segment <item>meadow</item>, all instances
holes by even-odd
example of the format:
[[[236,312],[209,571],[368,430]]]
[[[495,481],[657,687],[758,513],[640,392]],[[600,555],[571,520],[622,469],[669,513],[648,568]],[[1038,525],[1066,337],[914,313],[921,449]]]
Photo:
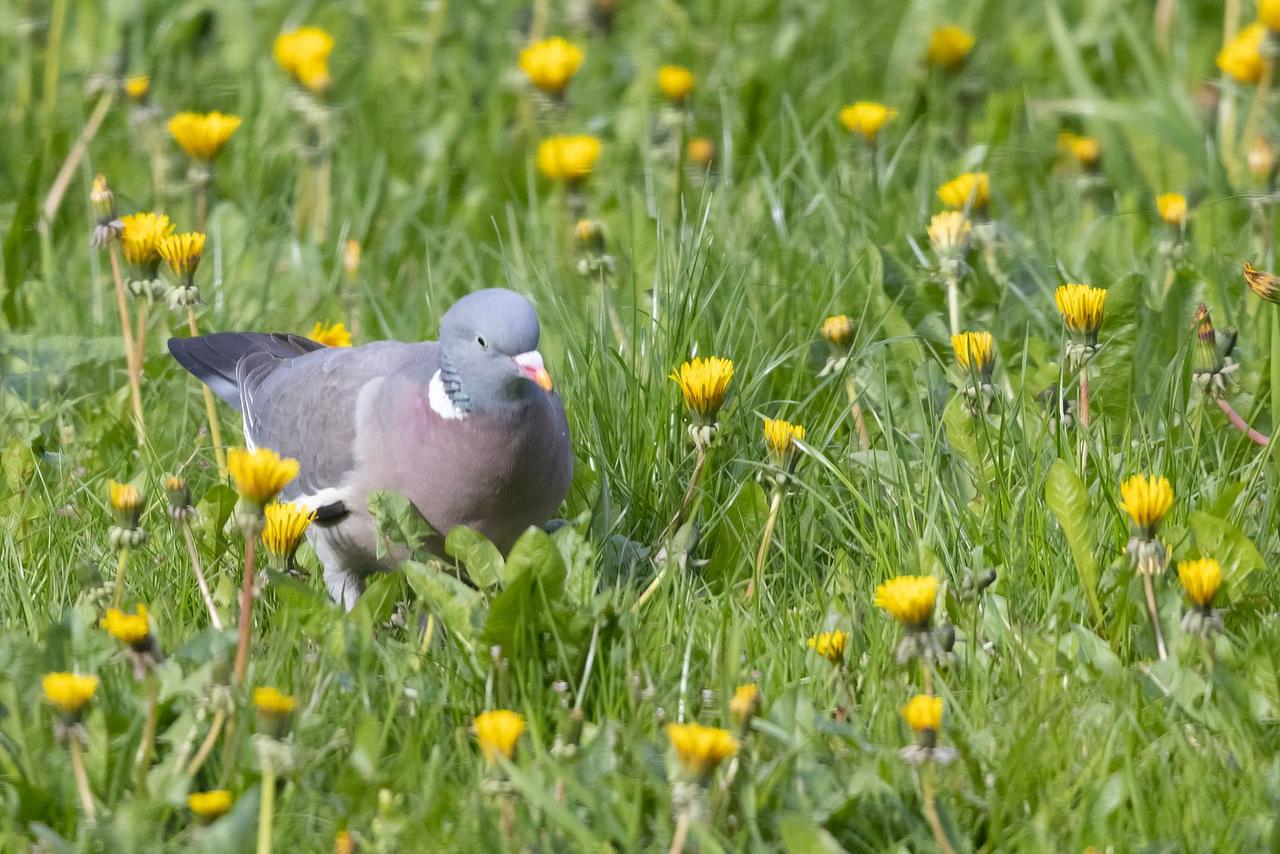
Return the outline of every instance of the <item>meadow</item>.
[[[1280,469],[1268,438],[1280,425],[1280,286],[1275,255],[1280,4],[1271,0],[980,0],[836,3],[817,0],[364,0],[148,1],[0,0],[0,529],[0,851],[403,851],[1238,851],[1280,846],[1280,623],[1277,619]],[[528,295],[542,319],[541,349],[569,418],[576,467],[558,523],[526,533],[508,555],[459,528],[445,558],[419,550],[424,521],[397,495],[375,496],[381,541],[413,552],[398,572],[376,578],[350,612],[331,600],[303,526],[245,474],[283,472],[242,454],[241,420],[171,359],[166,339],[219,330],[287,331],[335,345],[435,339],[442,313],[464,293],[496,285]]]

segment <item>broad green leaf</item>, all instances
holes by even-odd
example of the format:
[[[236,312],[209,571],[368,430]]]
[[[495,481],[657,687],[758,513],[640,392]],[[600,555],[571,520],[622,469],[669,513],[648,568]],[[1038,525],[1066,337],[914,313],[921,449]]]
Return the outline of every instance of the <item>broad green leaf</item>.
[[[407,498],[398,493],[387,491],[370,492],[367,501],[369,511],[374,518],[377,533],[376,554],[381,558],[405,551],[413,554],[421,550],[429,539],[438,535]]]
[[[483,595],[447,573],[441,571],[434,565],[409,561],[401,564],[401,568],[414,592],[441,621],[446,629],[454,635],[469,641],[474,638],[479,620],[478,612],[484,605]]]
[[[558,615],[548,612],[561,605],[566,571],[562,558],[550,536],[539,529],[530,528],[517,542],[507,559],[504,572],[505,588],[492,602],[482,635],[486,644],[496,644],[514,653],[516,649],[516,639],[526,630],[536,630]]]
[[[504,564],[502,555],[495,545],[480,533],[464,526],[457,526],[449,532],[445,541],[445,549],[447,554],[461,562],[466,568],[468,578],[481,589],[487,589],[495,585],[501,580]]]
[[[1082,588],[1097,626],[1102,624],[1102,612],[1097,596],[1099,569],[1096,557],[1097,540],[1093,521],[1091,517],[1087,487],[1069,464],[1060,459],[1053,464],[1046,481],[1045,494],[1046,502],[1062,529],[1067,540]]]
[[[731,584],[746,567],[750,567],[766,517],[768,500],[762,486],[754,480],[745,481],[717,524],[711,536],[711,549],[708,563],[703,570],[703,577],[707,582],[718,586]]]
[[[836,854],[845,850],[829,832],[808,817],[797,814],[784,814],[778,818],[778,824],[786,851],[790,854]]]
[[[1188,517],[1188,524],[1200,555],[1215,558],[1221,564],[1225,581],[1230,585],[1240,584],[1252,571],[1265,567],[1265,562],[1253,542],[1238,528],[1225,520],[1203,511],[1193,511]],[[1229,586],[1226,594],[1232,595]]]

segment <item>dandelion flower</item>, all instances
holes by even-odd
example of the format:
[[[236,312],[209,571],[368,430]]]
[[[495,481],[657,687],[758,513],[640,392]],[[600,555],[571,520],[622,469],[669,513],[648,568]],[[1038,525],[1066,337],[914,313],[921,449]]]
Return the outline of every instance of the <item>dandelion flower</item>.
[[[477,715],[474,722],[474,732],[486,762],[491,765],[495,764],[499,756],[510,761],[512,757],[518,740],[526,727],[524,717],[516,712],[508,710],[490,710]]]
[[[1065,284],[1055,290],[1055,301],[1067,328],[1073,335],[1083,338],[1090,344],[1096,344],[1097,335],[1103,319],[1107,293],[1105,289],[1097,288],[1083,284]]]
[[[929,65],[953,71],[959,68],[965,63],[975,44],[975,37],[966,30],[956,25],[946,25],[934,29],[931,33],[926,52],[926,61]]]
[[[880,131],[885,124],[897,115],[898,111],[881,103],[868,101],[858,101],[841,109],[839,116],[841,123],[851,132],[859,134],[869,143],[874,144]]]
[[[161,259],[159,252],[159,243],[173,233],[174,226],[167,215],[150,212],[139,212],[121,217],[122,229],[121,239],[123,252],[126,261],[139,269],[153,274]]]
[[[151,639],[147,608],[140,604],[135,607],[135,613],[129,614],[113,607],[108,610],[99,624],[110,636],[138,651],[145,651],[151,647]]]
[[[1057,150],[1086,169],[1096,166],[1101,157],[1101,147],[1099,142],[1096,138],[1084,136],[1067,131],[1061,131],[1057,139]]]
[[[968,208],[975,210],[982,210],[988,205],[990,187],[989,174],[985,173],[964,173],[941,185],[937,190],[937,194],[943,204],[952,209],[961,210]]]
[[[133,529],[137,527],[142,507],[142,494],[136,487],[128,483],[122,483],[112,480],[109,483],[109,502],[118,526],[127,529]]]
[[[1272,273],[1253,268],[1247,260],[1243,268],[1244,277],[1249,288],[1260,298],[1268,302],[1280,304],[1280,277]]]
[[[71,717],[78,715],[93,697],[99,684],[99,679],[95,676],[63,672],[54,672],[43,675],[41,682],[44,699],[64,715]]]
[[[941,697],[921,694],[913,697],[901,710],[902,716],[914,733],[919,734],[929,731],[936,732],[940,729],[943,709],[943,701]]]
[[[763,429],[766,448],[776,464],[782,465],[788,460],[795,448],[797,442],[804,440],[806,430],[803,425],[794,424],[782,419],[764,418]]]
[[[362,255],[362,247],[359,240],[352,238],[347,240],[344,246],[343,257],[342,261],[345,274],[350,278],[354,278],[359,271]]]
[[[543,140],[539,145],[536,158],[538,169],[550,180],[575,183],[589,176],[593,170],[602,150],[602,143],[598,138],[588,135],[559,135]]]
[[[715,156],[715,144],[710,138],[703,136],[695,136],[689,140],[686,151],[686,156],[689,162],[703,169],[709,167]]]
[[[352,337],[350,333],[342,322],[331,324],[327,322],[316,322],[306,337],[311,340],[329,347],[345,348],[352,346]]]
[[[187,805],[191,812],[205,822],[212,822],[229,812],[233,803],[231,793],[227,790],[212,790],[203,792],[193,792],[187,796]]]
[[[678,106],[682,104],[695,88],[695,78],[691,70],[685,67],[674,65],[661,65],[657,73],[657,85],[663,96]]]
[[[146,98],[149,92],[150,86],[150,77],[145,74],[139,74],[126,77],[123,83],[123,87],[125,92],[128,97],[136,101],[140,101]]]
[[[724,403],[729,384],[734,374],[734,365],[731,360],[713,356],[706,358],[696,358],[682,363],[677,371],[669,376],[679,387],[687,408],[704,421],[713,421]]]
[[[961,210],[950,210],[932,216],[927,231],[928,238],[936,253],[944,258],[962,254],[967,249],[973,225]]]
[[[741,727],[745,727],[761,708],[761,696],[758,686],[752,682],[738,686],[735,690],[729,704],[730,713],[733,718]]]
[[[193,159],[206,162],[216,159],[241,123],[239,116],[229,115],[215,111],[208,113],[183,112],[175,115],[168,122],[169,131],[181,148]]]
[[[1188,211],[1187,197],[1180,193],[1165,193],[1156,196],[1156,206],[1159,217],[1167,224],[1180,229],[1185,223]]]
[[[334,46],[334,39],[329,33],[319,27],[307,26],[277,36],[274,42],[273,51],[277,63],[299,83],[314,93],[324,92],[332,84],[327,63]]]
[[[1263,73],[1265,63],[1262,54],[1263,41],[1267,36],[1267,28],[1264,24],[1256,22],[1242,29],[1218,54],[1216,62],[1219,69],[1239,83],[1250,85],[1258,83]]]
[[[275,739],[281,739],[287,732],[291,717],[296,708],[297,702],[295,697],[284,693],[273,686],[255,688],[252,696],[253,704],[256,710],[258,729],[264,734]]]
[[[583,50],[560,36],[535,42],[522,50],[519,56],[519,65],[534,86],[548,95],[560,96],[580,67],[583,60]]]
[[[821,336],[833,349],[840,350],[847,348],[852,341],[855,330],[854,322],[846,315],[828,316],[823,322],[821,328]]]
[[[843,661],[849,637],[845,631],[836,630],[828,632],[823,632],[807,639],[807,646],[821,656],[827,659],[833,664],[840,665]]]
[[[976,376],[982,384],[989,383],[994,366],[993,336],[987,331],[980,332],[966,332],[951,336],[951,342],[957,363],[962,370]]]
[[[1174,499],[1173,491],[1167,478],[1141,475],[1132,475],[1121,484],[1122,508],[1130,517],[1134,525],[1142,534],[1146,540],[1154,537],[1156,529],[1172,507]]]
[[[937,579],[932,576],[898,576],[878,586],[875,592],[875,605],[887,611],[894,619],[912,629],[922,629],[927,627],[931,621],[935,607],[938,585]]]
[[[287,483],[297,476],[299,469],[298,461],[291,458],[283,458],[273,450],[266,448],[258,448],[251,451],[241,448],[232,448],[228,454],[228,467],[238,493],[245,501],[260,507],[274,499]]]
[[[1179,579],[1190,600],[1198,607],[1203,610],[1211,609],[1213,602],[1222,582],[1222,570],[1218,561],[1211,558],[1203,558],[1178,563]]]
[[[308,527],[315,517],[315,511],[291,502],[273,502],[264,508],[265,523],[262,533],[262,539],[268,553],[286,563],[292,560]]]
[[[101,217],[110,218],[114,215],[115,205],[113,194],[104,175],[99,174],[94,177],[89,198],[94,211]]]
[[[737,753],[738,742],[728,730],[694,723],[681,724],[673,723],[666,726],[666,733],[682,769],[689,778],[696,780],[706,780],[723,761]]]
[[[156,247],[158,253],[175,276],[190,281],[199,265],[206,240],[206,234],[199,232],[187,232],[189,233],[171,234],[159,238]]]

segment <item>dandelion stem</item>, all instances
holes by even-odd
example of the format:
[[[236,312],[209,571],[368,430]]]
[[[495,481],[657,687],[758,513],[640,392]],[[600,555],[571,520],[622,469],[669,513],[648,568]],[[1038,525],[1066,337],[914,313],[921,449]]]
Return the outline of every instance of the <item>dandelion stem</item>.
[[[212,174],[192,182],[194,217],[196,224],[196,231],[206,232],[208,204],[208,195],[207,188],[212,179]]]
[[[207,385],[202,384],[202,388],[210,434],[220,478],[224,480],[228,477],[227,461],[215,404],[212,392]],[[187,311],[188,327],[193,338],[199,335],[194,309],[191,305],[187,305]]]
[[[96,812],[92,793],[84,764],[80,742],[78,736],[73,733],[68,740],[70,757],[77,788],[86,820],[91,826],[96,820]]]
[[[669,539],[682,525],[691,506],[704,472],[708,454],[706,449],[700,442],[696,447],[696,457],[695,466],[687,489],[682,498],[679,508],[657,541],[669,547]],[[654,594],[664,579],[670,564],[669,559],[663,565],[632,607],[632,613],[637,613]]]
[[[862,450],[867,450],[870,446],[869,434],[865,422],[863,412],[858,399],[858,395],[854,377],[850,374],[846,376],[845,385],[846,392],[849,402],[851,414],[858,437],[859,445]]]
[[[233,682],[238,685],[242,682],[247,665],[253,599],[254,573],[254,562],[257,536],[252,533],[246,533],[245,563],[240,602],[238,641],[233,672]]]
[[[1261,446],[1265,447],[1269,445],[1269,438],[1250,426],[1225,398],[1219,397],[1216,402],[1233,426],[1248,437],[1252,441]]]
[[[135,793],[144,793],[146,788],[146,778],[154,751],[154,744],[157,726],[158,710],[159,681],[152,674],[148,679],[148,709],[141,743],[139,747],[137,758],[136,780]]]
[[[272,847],[272,828],[274,807],[275,785],[275,769],[271,752],[263,750],[260,754],[261,769],[262,773],[259,817],[257,835],[257,854],[270,854]]]
[[[127,569],[131,550],[126,547],[118,548],[117,569],[114,579],[114,592],[112,602],[112,608],[119,608],[123,600],[123,594],[125,585]]]
[[[145,362],[147,330],[151,298],[144,298],[140,304],[136,320],[137,326],[134,338],[134,362],[140,375]]]
[[[935,840],[941,850],[946,854],[956,854],[955,850],[949,840],[943,827],[937,810],[933,782],[933,767],[926,763],[920,770],[920,778],[922,794],[922,808]]]
[[[754,564],[752,578],[749,582],[745,597],[749,599],[753,597],[757,587],[763,589],[762,576],[762,571],[773,536],[783,499],[783,490],[780,485],[774,487],[761,541]]]
[[[954,336],[960,334],[959,280],[957,276],[949,275],[945,281],[948,302],[950,333]]]
[[[193,779],[207,759],[217,741],[219,735],[226,720],[226,712],[220,708],[215,714],[213,721],[209,730],[193,758],[186,769],[185,774],[188,779]]]
[[[686,844],[691,824],[692,818],[690,811],[687,809],[681,809],[677,817],[677,823],[671,844],[667,854],[682,854]]]
[[[128,373],[131,402],[139,444],[145,444],[146,438],[140,387],[140,368],[136,355],[136,349],[129,317],[121,269],[121,265],[118,248],[114,242],[109,245],[109,256],[116,294],[117,308],[119,312]]]
[[[1159,657],[1161,661],[1166,660],[1168,656],[1160,623],[1154,590],[1153,579],[1151,573],[1143,573],[1143,582],[1147,607],[1151,618]]]
[[[1079,377],[1079,421],[1081,429],[1080,452],[1081,471],[1083,472],[1086,467],[1088,443],[1085,433],[1088,429],[1090,424],[1090,407],[1087,365],[1081,367]]]
[[[195,576],[203,599],[209,612],[211,623],[216,630],[220,631],[224,628],[211,596],[210,590],[202,569],[193,535],[188,521],[184,519],[181,523],[184,538]]]

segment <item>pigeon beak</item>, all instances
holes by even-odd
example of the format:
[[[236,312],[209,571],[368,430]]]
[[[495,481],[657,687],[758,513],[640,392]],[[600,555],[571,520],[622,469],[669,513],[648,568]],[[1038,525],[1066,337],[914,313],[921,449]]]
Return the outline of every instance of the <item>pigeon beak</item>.
[[[538,351],[534,350],[514,356],[514,360],[522,374],[546,391],[551,391],[553,387],[552,379],[545,367],[542,356]]]

